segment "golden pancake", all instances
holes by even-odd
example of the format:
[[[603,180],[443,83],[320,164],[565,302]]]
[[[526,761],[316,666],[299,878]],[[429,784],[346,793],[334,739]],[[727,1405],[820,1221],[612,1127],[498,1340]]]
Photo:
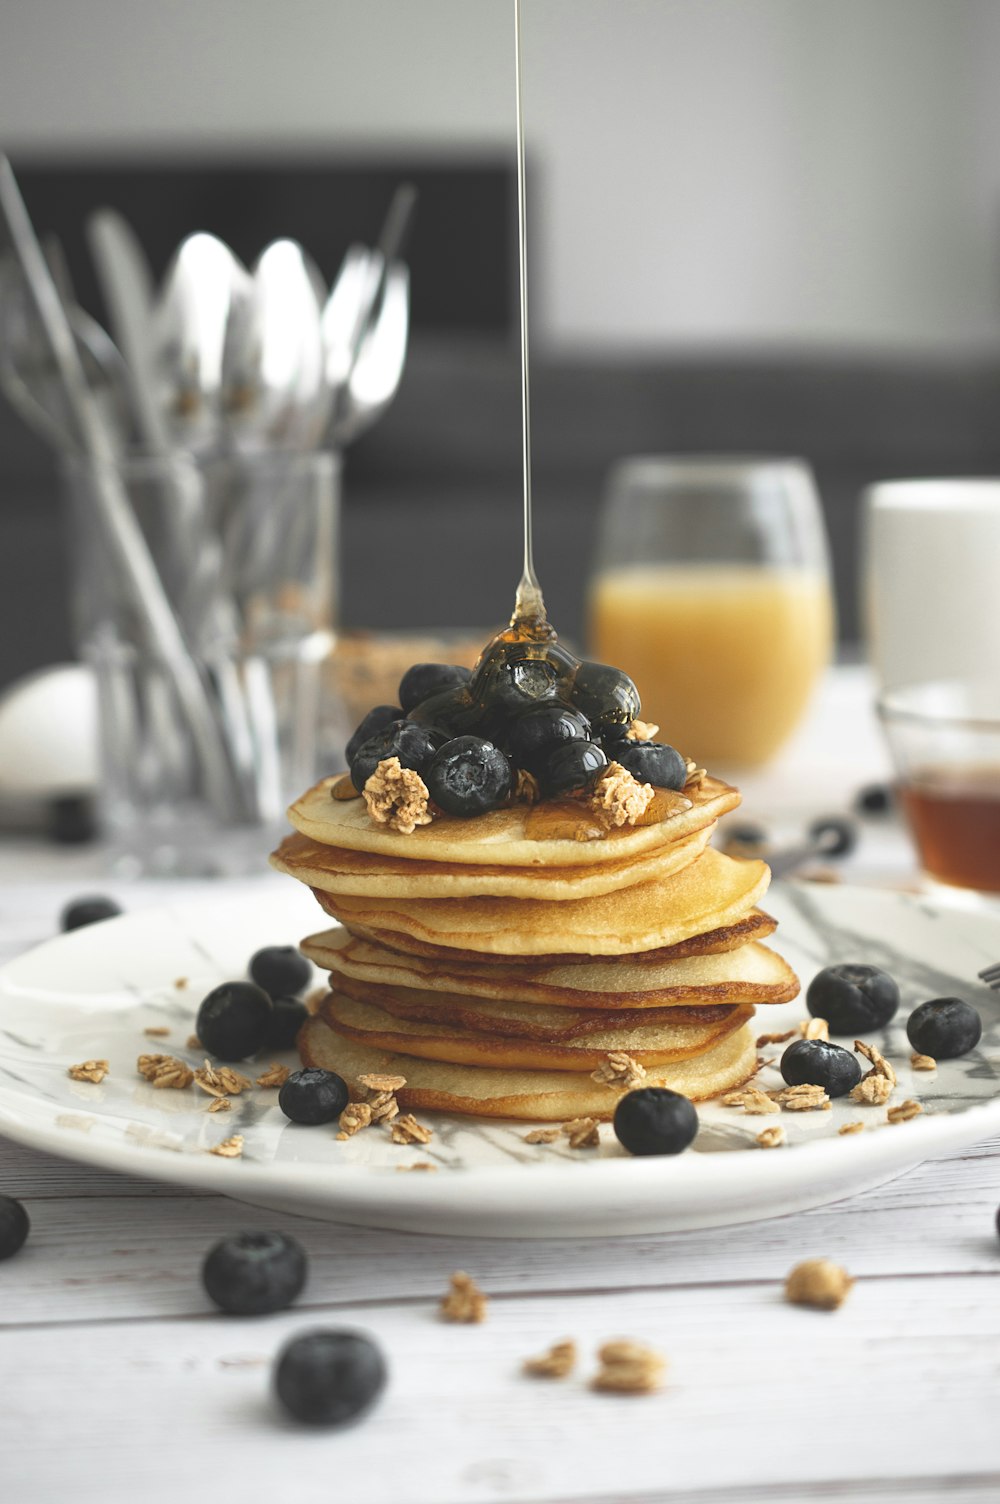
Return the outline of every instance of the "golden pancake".
[[[697,860],[668,878],[643,883],[609,894],[551,905],[510,898],[384,900],[375,904],[369,897],[319,895],[326,910],[349,925],[382,926],[441,946],[490,954],[544,954],[567,951],[587,955],[631,954],[673,944],[690,936],[733,923],[754,907],[767,889],[771,873],[763,861],[736,860],[708,847]]]
[[[628,958],[635,964],[656,964],[671,960],[722,953],[773,934],[777,927],[777,920],[755,907],[737,921],[669,945],[634,954]],[[353,920],[340,925],[344,932],[360,940],[365,940],[395,954],[451,963],[455,961],[481,965],[486,959],[481,952],[434,944],[380,927],[363,925]],[[506,955],[502,958],[504,967],[544,965],[581,965],[590,960],[585,954],[562,952],[527,955]],[[335,917],[325,901],[329,897],[318,890],[313,890],[320,907]]]
[[[438,861],[412,860],[403,855],[356,851],[320,844],[300,833],[286,838],[271,858],[272,867],[314,888],[332,893],[377,898],[458,898],[480,896],[514,897],[538,901],[563,901],[604,894],[629,885],[671,875],[693,861],[704,850],[714,829],[714,820],[695,832],[636,856],[583,867],[552,867],[475,866]]]
[[[435,1062],[374,1048],[336,1032],[324,1018],[317,1016],[307,1021],[298,1039],[304,1065],[338,1072],[352,1088],[363,1073],[399,1074],[407,1083],[394,1094],[402,1110],[449,1112],[484,1118],[507,1118],[531,1121],[566,1121],[583,1115],[609,1120],[624,1090],[597,1084],[585,1072],[510,1070]],[[671,1088],[699,1102],[741,1085],[755,1073],[756,1059],[753,1030],[746,1024],[701,1055],[656,1068],[648,1073],[646,1084]]]
[[[659,789],[650,807],[635,826],[608,827],[584,800],[548,801],[535,807],[519,803],[468,820],[443,814],[406,836],[370,820],[363,799],[335,800],[330,792],[340,777],[325,779],[291,805],[287,816],[295,829],[321,845],[398,856],[409,859],[476,866],[555,867],[586,866],[628,860],[694,833],[740,803],[739,791],[711,777],[685,794]]]
[[[341,1034],[376,1048],[448,1063],[514,1069],[592,1071],[604,1062],[610,1052],[624,1051],[639,1064],[648,1068],[700,1055],[748,1021],[754,1011],[750,1007],[729,1009],[713,1023],[668,1024],[652,1027],[644,1023],[627,1028],[616,1027],[559,1043],[497,1035],[479,1034],[459,1026],[393,1017],[374,1005],[332,992],[322,1006],[322,1016]]]
[[[359,996],[344,984],[348,978],[362,985],[399,987],[512,1003],[591,1010],[635,1009],[746,1003],[766,1004],[790,1001],[798,994],[798,980],[781,956],[765,946],[751,942],[730,951],[662,961],[656,952],[596,960],[576,957],[572,963],[550,963],[543,959],[518,960],[514,965],[504,957],[477,964],[444,957],[438,960],[402,955],[336,928],[303,940],[301,950],[319,967],[335,973],[334,985]]]
[[[477,1000],[461,994],[422,991],[400,986],[375,986],[343,975],[332,979],[334,990],[343,996],[371,1004],[390,1016],[425,1023],[442,1023],[479,1033],[546,1042],[561,1043],[617,1029],[626,1029],[639,1025],[662,1029],[669,1025],[698,1025],[712,1029],[724,1023],[733,1010],[733,1006],[715,1005],[638,1009],[623,1007],[583,1010],[492,1000]]]

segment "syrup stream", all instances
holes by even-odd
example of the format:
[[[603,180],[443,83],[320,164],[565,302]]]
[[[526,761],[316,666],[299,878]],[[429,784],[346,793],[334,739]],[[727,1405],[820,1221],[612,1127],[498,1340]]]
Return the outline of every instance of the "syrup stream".
[[[514,0],[517,157],[521,371],[524,550],[522,577],[517,590],[512,627],[526,625],[541,626],[546,623],[545,605],[533,565],[531,485],[531,457],[527,276],[527,253],[524,132],[522,85],[521,0]]]

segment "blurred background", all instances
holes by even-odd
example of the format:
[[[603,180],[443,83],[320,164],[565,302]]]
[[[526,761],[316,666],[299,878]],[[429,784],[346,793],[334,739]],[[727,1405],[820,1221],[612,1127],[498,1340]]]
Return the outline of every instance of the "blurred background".
[[[524,30],[538,567],[554,621],[579,640],[597,509],[610,464],[629,452],[801,454],[816,469],[833,549],[841,639],[847,653],[858,634],[855,567],[858,492],[884,475],[996,473],[1000,465],[1000,100],[995,85],[1000,5],[983,0],[526,0]],[[520,450],[517,345],[512,43],[509,0],[174,0],[167,6],[117,0],[7,0],[0,53],[0,146],[10,155],[37,228],[61,236],[81,302],[104,317],[80,229],[87,212],[109,203],[131,218],[159,275],[183,234],[213,230],[248,261],[275,235],[300,237],[330,279],[351,239],[374,238],[393,185],[408,176],[422,194],[411,246],[413,333],[401,391],[385,419],[348,453],[344,483],[342,620],[353,629],[489,625],[507,615],[519,566]],[[71,656],[67,547],[53,456],[0,399],[0,686],[33,667]]]

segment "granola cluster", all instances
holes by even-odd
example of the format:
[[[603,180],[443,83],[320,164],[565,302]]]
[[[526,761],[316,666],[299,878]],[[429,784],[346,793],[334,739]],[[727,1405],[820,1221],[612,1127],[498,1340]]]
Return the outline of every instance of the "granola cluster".
[[[841,1305],[853,1287],[854,1281],[843,1268],[826,1259],[811,1259],[802,1262],[789,1273],[785,1285],[785,1297],[790,1303],[804,1305],[824,1310],[833,1310]]]
[[[609,1053],[601,1063],[591,1074],[591,1079],[598,1083],[629,1091],[641,1085],[646,1077],[646,1071],[644,1067],[625,1052],[616,1051]]]
[[[439,1313],[442,1320],[455,1323],[480,1324],[486,1319],[488,1298],[472,1278],[465,1271],[457,1271],[450,1277],[449,1290],[440,1302]]]
[[[609,824],[615,827],[634,824],[645,812],[656,796],[652,784],[641,783],[619,763],[611,761],[594,784],[590,797],[593,806]]]
[[[411,834],[417,827],[431,824],[432,816],[429,806],[429,792],[423,780],[415,770],[402,767],[399,757],[391,757],[380,762],[364,785],[363,795],[368,813],[372,820],[404,834]]]

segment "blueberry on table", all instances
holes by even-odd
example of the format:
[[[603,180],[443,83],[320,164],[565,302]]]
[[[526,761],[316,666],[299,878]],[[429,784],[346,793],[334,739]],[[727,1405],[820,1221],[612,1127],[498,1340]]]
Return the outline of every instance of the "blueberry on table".
[[[73,901],[64,908],[60,917],[60,929],[65,932],[71,931],[118,916],[123,912],[120,906],[112,899],[101,896],[87,896]]]
[[[863,787],[856,796],[854,803],[854,807],[860,814],[868,816],[879,816],[887,814],[892,809],[894,802],[893,790],[889,784],[874,784]]]
[[[264,1043],[265,1048],[276,1050],[291,1049],[294,1045],[299,1031],[309,1016],[308,1009],[302,1001],[294,997],[282,996],[273,999],[271,1017]]]
[[[616,1136],[625,1149],[633,1155],[674,1155],[686,1149],[698,1134],[699,1122],[697,1110],[686,1096],[666,1088],[644,1087],[628,1093],[620,1099],[614,1113],[613,1128]]]
[[[640,698],[635,685],[628,675],[616,668],[595,662],[585,661],[580,664],[574,682],[572,696],[573,703],[596,725],[606,726],[630,723],[639,715],[641,708]]]
[[[379,1349],[371,1339],[359,1332],[333,1329],[314,1329],[291,1339],[279,1353],[274,1372],[275,1392],[282,1407],[294,1419],[310,1425],[336,1427],[354,1420],[371,1407],[384,1388],[387,1380],[386,1365]]]
[[[507,749],[514,766],[537,774],[553,750],[566,742],[590,739],[590,723],[581,712],[561,702],[555,701],[536,706],[519,716],[513,721],[507,740]]]
[[[350,765],[351,778],[358,792],[362,792],[366,783],[382,760],[397,757],[402,766],[423,775],[441,742],[441,736],[411,720],[402,719],[392,722],[360,745]]]
[[[806,992],[806,1005],[810,1015],[825,1018],[833,1035],[856,1035],[884,1027],[896,1013],[899,1005],[899,989],[892,977],[875,966],[860,964],[845,964],[824,968],[814,977]]]
[[[301,1294],[307,1278],[307,1260],[303,1248],[293,1237],[280,1233],[262,1231],[244,1233],[223,1239],[210,1250],[202,1265],[202,1281],[207,1294],[221,1310],[234,1315],[263,1315],[285,1309]]]
[[[677,791],[682,790],[687,779],[687,760],[674,748],[666,744],[651,742],[626,742],[615,747],[610,755],[639,781],[657,787]]]
[[[30,1227],[29,1217],[23,1205],[12,1197],[0,1196],[0,1261],[6,1260],[18,1252],[26,1241]]]
[[[423,701],[444,691],[467,685],[471,677],[470,669],[461,666],[436,663],[419,663],[410,667],[403,676],[398,689],[399,698],[404,714],[408,714]]]
[[[982,1023],[979,1012],[970,1004],[953,996],[926,1001],[915,1008],[907,1022],[907,1037],[914,1050],[939,1060],[953,1059],[964,1055],[976,1047],[982,1035]]]
[[[862,1068],[855,1054],[841,1046],[826,1041],[801,1039],[789,1045],[781,1057],[780,1068],[783,1079],[790,1086],[806,1084],[820,1087],[832,1098],[847,1095],[862,1078]]]
[[[256,1054],[263,1046],[267,1038],[273,1014],[272,999],[261,987],[249,982],[227,982],[213,989],[202,1001],[196,1019],[196,1035],[206,1050],[222,1061],[239,1061]]]
[[[485,813],[502,805],[510,794],[512,779],[510,766],[504,754],[492,743],[473,736],[462,736],[449,741],[437,752],[426,773],[426,783],[431,798],[445,812],[456,816],[469,817]]]
[[[253,955],[249,964],[249,972],[253,981],[272,998],[298,994],[307,986],[312,977],[312,966],[295,946],[265,946]]]
[[[563,793],[569,793],[589,786],[607,765],[608,759],[602,748],[593,742],[585,740],[575,740],[558,745],[549,755],[539,769],[538,776],[542,796],[548,798]]]
[[[291,1074],[279,1090],[278,1107],[294,1123],[312,1126],[334,1122],[348,1105],[349,1095],[345,1081],[336,1073],[318,1068],[304,1068]]]
[[[345,758],[348,766],[351,765],[357,752],[364,742],[394,721],[405,718],[401,706],[377,705],[366,714],[347,743],[345,751]]]

